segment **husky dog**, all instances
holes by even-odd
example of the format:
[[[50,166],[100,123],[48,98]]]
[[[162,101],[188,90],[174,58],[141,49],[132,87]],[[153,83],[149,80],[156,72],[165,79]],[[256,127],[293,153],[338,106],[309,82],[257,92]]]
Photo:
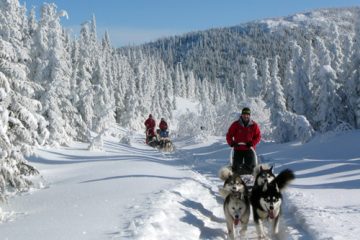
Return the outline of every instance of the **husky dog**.
[[[259,239],[266,238],[263,227],[262,220],[272,220],[273,224],[272,229],[274,234],[277,234],[279,231],[279,219],[281,212],[282,196],[281,192],[288,183],[295,178],[294,174],[291,170],[287,169],[283,171],[271,181],[264,181],[263,185],[258,185],[252,190],[251,199],[250,199],[253,210],[253,215],[256,227],[257,232]],[[256,184],[258,183],[256,180]]]
[[[254,187],[264,186],[265,182],[269,183],[273,181],[275,179],[275,175],[273,173],[273,166],[270,167],[269,165],[265,164],[260,164],[254,168],[253,176],[255,177]]]
[[[170,139],[168,138],[160,138],[159,142],[158,143],[158,148],[161,150],[168,152],[172,152],[174,149],[174,147]]]
[[[231,191],[225,199],[223,207],[225,217],[228,231],[228,235],[229,239],[235,239],[235,229],[238,224],[241,223],[240,235],[243,236],[245,235],[250,216],[250,204],[247,193],[243,192],[237,192]],[[242,189],[246,189],[246,185],[244,184]]]
[[[248,196],[248,190],[246,185],[240,175],[233,173],[230,166],[227,166],[220,169],[219,174],[220,179],[224,181],[224,183],[223,187],[219,188],[220,195],[225,198],[231,193],[237,192],[238,193],[242,193]]]
[[[240,235],[243,236],[245,235],[250,216],[250,205],[248,197],[242,193],[236,192],[231,192],[225,199],[223,207],[228,231],[228,235],[229,239],[235,239],[235,229],[240,222],[241,226]]]
[[[222,188],[220,188],[220,193],[225,199],[223,207],[228,231],[228,235],[229,239],[234,239],[235,227],[241,222],[241,228],[240,233],[243,237],[247,229],[247,225],[249,221],[250,213],[250,208],[249,193],[247,187],[245,183],[242,179],[240,175],[233,173],[230,166],[227,166],[220,169],[219,174],[220,179],[224,181],[224,184]]]

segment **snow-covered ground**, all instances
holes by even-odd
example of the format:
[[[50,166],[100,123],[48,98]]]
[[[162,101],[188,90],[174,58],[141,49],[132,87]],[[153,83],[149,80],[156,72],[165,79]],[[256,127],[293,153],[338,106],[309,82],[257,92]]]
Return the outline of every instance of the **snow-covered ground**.
[[[222,184],[217,175],[218,169],[228,163],[230,149],[225,143],[224,138],[187,138],[175,140],[176,150],[173,154],[160,152],[145,145],[142,134],[133,134],[130,145],[120,143],[119,139],[112,137],[105,138],[103,151],[87,151],[87,144],[76,144],[65,149],[41,148],[37,150],[38,156],[29,160],[39,169],[45,181],[45,185],[9,199],[8,203],[2,203],[2,222],[0,226],[0,239],[17,240],[37,240],[62,239],[66,240],[95,239],[226,239],[226,228],[222,210],[223,199],[218,195],[218,186]],[[358,144],[360,137],[360,130],[319,136],[307,144],[290,143],[285,144],[262,143],[257,147],[261,161],[275,164],[276,173],[285,168],[289,168],[295,171],[297,178],[285,192],[284,212],[281,224],[280,239],[359,239],[360,230],[360,155]],[[249,239],[256,239],[255,228],[252,220],[248,232]]]

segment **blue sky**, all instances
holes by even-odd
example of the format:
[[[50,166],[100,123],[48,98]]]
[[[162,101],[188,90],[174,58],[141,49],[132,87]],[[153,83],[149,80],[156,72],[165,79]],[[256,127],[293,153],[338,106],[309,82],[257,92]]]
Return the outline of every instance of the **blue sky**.
[[[130,44],[138,44],[154,40],[158,38],[192,31],[203,30],[216,27],[221,27],[232,26],[254,20],[275,17],[285,16],[320,8],[337,7],[360,6],[360,0],[101,0],[49,0],[45,2],[53,2],[57,5],[59,10],[66,10],[69,15],[69,19],[62,19],[63,25],[72,29],[75,34],[79,32],[80,24],[90,19],[95,13],[97,23],[98,33],[101,34],[107,29],[110,35],[113,45],[118,47]],[[28,9],[34,5],[38,10],[45,0],[21,0],[22,3],[26,2]]]

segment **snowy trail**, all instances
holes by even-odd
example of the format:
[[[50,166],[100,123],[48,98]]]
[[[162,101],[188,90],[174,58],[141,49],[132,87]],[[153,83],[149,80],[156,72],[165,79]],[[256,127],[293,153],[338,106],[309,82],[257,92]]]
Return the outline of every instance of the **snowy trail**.
[[[65,148],[38,148],[38,156],[29,160],[38,168],[46,181],[45,188],[35,189],[11,198],[8,203],[1,205],[0,220],[0,239],[17,240],[46,240],[50,239],[63,240],[84,240],[127,239],[161,240],[226,239],[226,228],[222,207],[223,201],[218,192],[218,188],[222,183],[217,175],[220,168],[228,163],[230,148],[224,143],[224,139],[212,137],[199,141],[195,138],[179,139],[175,142],[177,149],[174,153],[163,153],[144,144],[144,136],[135,134],[131,139],[131,145],[120,143],[116,137],[107,137],[104,142],[104,151],[88,151],[86,144],[78,144]],[[265,144],[257,148],[263,162],[276,163],[276,173],[283,168],[289,168],[295,171],[297,178],[284,194],[285,199],[280,234],[274,239],[287,240],[329,239],[336,240],[357,239],[359,232],[359,212],[360,157],[356,143],[360,136],[360,130],[331,138],[317,140],[302,146],[295,144]],[[257,239],[253,222],[251,217],[246,239]],[[349,150],[341,152],[329,146],[337,146]]]
[[[218,188],[222,183],[217,176],[217,171],[224,165],[228,163],[229,147],[214,140],[213,144],[203,144],[197,145],[181,142],[176,142],[180,149],[172,155],[176,158],[181,159],[184,164],[191,166],[192,172],[190,179],[185,180],[173,189],[160,191],[153,200],[152,198],[153,206],[148,216],[139,218],[132,220],[130,234],[128,239],[218,239],[226,239],[227,231],[223,211],[223,199],[218,193]],[[304,240],[311,239],[308,235],[290,214],[289,209],[285,209],[284,214],[281,221],[280,232],[274,239],[300,239]],[[247,233],[247,239],[257,239],[255,226],[251,218]]]
[[[136,208],[146,207],[143,202],[145,197],[161,189],[167,189],[188,176],[188,172],[181,167],[174,167],[175,162],[169,162],[168,156],[144,145],[143,141],[138,143],[134,142],[133,146],[120,144],[117,138],[108,138],[104,143],[105,151],[87,151],[87,144],[80,143],[68,148],[61,148],[57,149],[47,148],[38,149],[38,156],[30,159],[39,170],[46,180],[46,188],[39,190],[35,189],[10,199],[8,203],[1,206],[5,213],[0,225],[0,239],[19,240],[47,240],[51,239],[68,240],[110,239],[123,230],[118,227],[130,217],[131,219]]]

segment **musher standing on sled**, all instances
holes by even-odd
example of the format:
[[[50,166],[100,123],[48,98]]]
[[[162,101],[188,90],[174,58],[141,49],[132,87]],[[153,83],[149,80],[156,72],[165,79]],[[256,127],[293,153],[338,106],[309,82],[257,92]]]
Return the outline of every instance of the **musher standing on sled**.
[[[146,127],[146,143],[147,145],[149,141],[149,137],[150,138],[155,136],[155,129],[156,123],[154,119],[152,117],[152,113],[151,115],[150,113],[148,118],[144,123]]]
[[[241,175],[246,174],[252,174],[254,168],[256,163],[255,160],[256,159],[255,152],[251,148],[251,147],[255,150],[256,146],[259,142],[261,138],[260,130],[256,122],[249,118],[251,113],[250,108],[244,107],[242,111],[240,118],[236,121],[232,123],[226,135],[227,142],[230,146],[234,148],[233,162],[232,167],[232,171]]]

